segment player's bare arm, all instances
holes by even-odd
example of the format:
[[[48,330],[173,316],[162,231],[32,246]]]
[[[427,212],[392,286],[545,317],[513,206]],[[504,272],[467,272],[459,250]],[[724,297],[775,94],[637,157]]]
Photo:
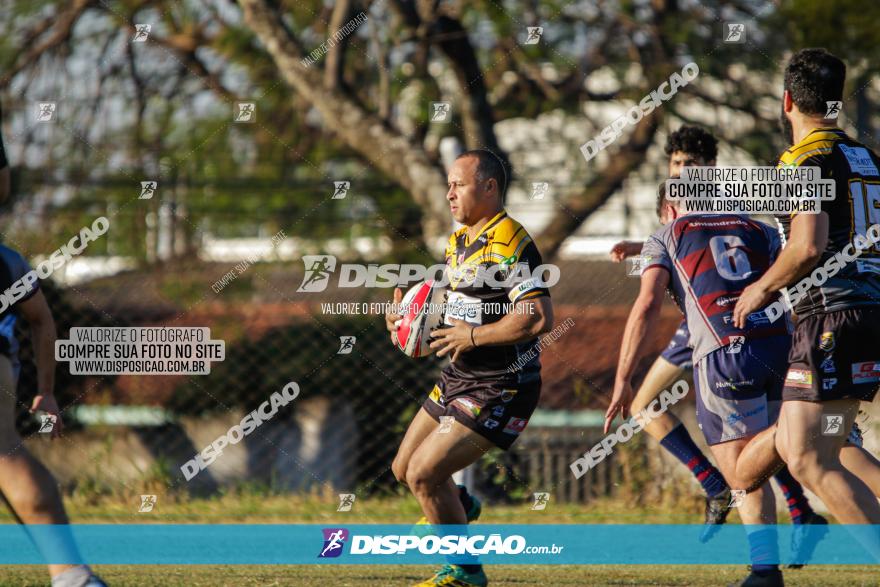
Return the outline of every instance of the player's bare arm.
[[[451,319],[453,326],[436,330],[430,347],[436,351],[437,356],[444,356],[451,352],[453,362],[457,359],[459,354],[480,346],[507,345],[526,341],[551,330],[553,323],[553,313],[551,301],[547,295],[536,298],[517,301],[511,312],[495,323],[475,327],[462,320]]]
[[[54,381],[55,363],[54,348],[57,335],[53,317],[42,291],[38,290],[33,296],[20,302],[17,307],[30,326],[31,330],[37,368],[37,380],[38,388],[30,409],[31,413],[41,410],[56,417],[54,426],[51,433],[53,438],[59,436],[63,427],[60,411],[54,395]]]
[[[623,337],[612,399],[606,412],[604,429],[606,433],[617,413],[620,412],[622,418],[628,417],[628,412],[633,396],[631,381],[638,361],[643,352],[644,344],[649,326],[658,318],[670,277],[669,273],[664,268],[647,268],[641,277],[640,292],[628,318]]]
[[[745,328],[747,316],[766,305],[779,289],[789,286],[812,269],[820,259],[828,241],[828,216],[824,211],[816,215],[799,214],[792,219],[790,239],[776,261],[758,281],[745,288],[734,309],[734,324],[739,328]]]

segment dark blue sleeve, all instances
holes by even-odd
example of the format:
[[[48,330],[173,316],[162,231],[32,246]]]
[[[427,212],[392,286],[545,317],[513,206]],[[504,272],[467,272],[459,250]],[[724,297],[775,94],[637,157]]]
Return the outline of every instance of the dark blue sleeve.
[[[27,261],[21,254],[14,250],[4,246],[0,246],[0,261],[5,266],[5,270],[0,273],[3,283],[0,283],[0,290],[5,291],[21,280],[32,271],[31,267]],[[16,297],[16,303],[31,298],[39,289],[39,280],[35,273],[32,279],[26,280],[26,286],[27,292],[20,297]],[[21,291],[17,286],[16,290]]]

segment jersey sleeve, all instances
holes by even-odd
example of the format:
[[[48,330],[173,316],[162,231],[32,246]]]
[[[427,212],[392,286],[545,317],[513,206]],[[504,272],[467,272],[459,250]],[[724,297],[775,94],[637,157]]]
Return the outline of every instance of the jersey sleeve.
[[[25,258],[18,252],[6,247],[0,247],[0,256],[8,269],[9,283],[0,284],[0,287],[4,292],[20,282],[23,286],[17,286],[15,294],[16,303],[26,300],[33,296],[39,289],[39,280],[36,274],[31,275],[32,279],[24,277],[33,271],[31,267]],[[19,296],[17,292],[23,290],[19,288],[23,288],[24,294]]]
[[[787,151],[781,156],[777,166],[780,167],[815,167],[819,168],[819,175],[818,179],[833,179],[832,159],[833,143],[820,142],[812,151],[798,155],[797,152]],[[833,206],[834,208],[839,198],[835,197],[835,200],[819,200],[820,210],[828,213]],[[792,212],[789,217],[794,217],[798,212]]]
[[[524,246],[517,262],[519,268],[515,278],[510,280],[505,289],[509,300],[514,303],[520,300],[529,299],[544,296],[549,296],[549,289],[545,286],[546,272],[537,272],[538,268],[543,264],[542,258],[535,244],[529,237],[529,242]]]
[[[673,274],[673,264],[667,248],[661,240],[657,233],[649,237],[644,244],[640,254],[641,258],[641,272],[653,267],[661,267]]]

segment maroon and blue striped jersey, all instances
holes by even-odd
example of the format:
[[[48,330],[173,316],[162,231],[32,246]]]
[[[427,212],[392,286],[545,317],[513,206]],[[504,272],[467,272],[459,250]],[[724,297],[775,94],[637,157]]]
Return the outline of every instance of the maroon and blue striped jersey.
[[[654,267],[660,267],[670,272],[670,291],[685,315],[690,335],[689,345],[694,349],[693,358],[694,363],[718,348],[730,346],[732,353],[747,338],[761,338],[790,334],[788,318],[771,322],[763,308],[749,315],[744,330],[733,325],[733,310],[742,291],[765,273],[781,251],[781,239],[776,229],[743,215],[731,214],[686,214],[667,224],[650,237],[642,249],[644,272]]]

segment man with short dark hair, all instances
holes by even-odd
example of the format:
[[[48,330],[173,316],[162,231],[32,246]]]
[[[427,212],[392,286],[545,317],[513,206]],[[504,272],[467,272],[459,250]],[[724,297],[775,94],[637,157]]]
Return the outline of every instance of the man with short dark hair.
[[[772,424],[777,414],[789,339],[787,321],[757,324],[747,329],[730,324],[732,309],[725,301],[734,298],[766,270],[781,248],[780,238],[773,228],[739,214],[704,214],[681,210],[677,201],[662,200],[662,206],[668,222],[647,241],[642,251],[648,261],[642,272],[640,292],[628,319],[622,341],[612,403],[606,416],[606,430],[617,413],[627,416],[626,404],[621,398],[631,397],[631,380],[651,326],[657,318],[668,287],[687,320],[693,352],[695,389],[698,423],[725,478],[733,486],[739,486],[736,471],[737,458],[749,439]],[[776,524],[772,490],[764,483],[744,499],[739,508],[740,517],[747,526],[753,570],[767,573],[767,583],[746,583],[750,587],[778,587],[782,585],[775,531],[763,525]]]
[[[672,412],[666,412],[645,426],[645,431],[688,468],[701,485],[706,495],[705,528],[700,540],[707,541],[726,520],[730,510],[731,496],[728,483],[693,440],[682,422]],[[661,392],[692,369],[692,350],[689,345],[689,333],[686,319],[682,321],[671,340],[659,357],[654,361],[634,397],[622,396],[621,400],[632,413],[636,413],[648,406]],[[685,125],[668,136],[664,149],[668,159],[669,177],[679,177],[683,167],[696,166],[714,166],[717,158],[717,139],[708,131],[700,127]],[[775,479],[783,493],[793,524],[824,523],[824,519],[813,511],[800,485],[785,468],[775,473]],[[661,224],[669,222],[662,183],[656,201],[656,211]],[[802,558],[810,553],[801,550],[811,545],[795,535],[791,550]],[[644,243],[620,243],[616,246],[629,245],[623,256],[638,255]],[[613,400],[607,411],[613,411],[616,405]],[[616,256],[613,248],[612,259],[619,260]]]
[[[825,434],[822,421],[829,416],[843,416],[843,430],[851,429],[861,401],[872,401],[880,385],[880,246],[865,241],[869,229],[880,227],[880,160],[875,153],[837,128],[836,117],[843,96],[846,68],[842,61],[823,49],[805,49],[795,53],[785,69],[782,109],[783,129],[792,146],[781,155],[779,165],[819,167],[821,178],[835,180],[836,198],[822,201],[820,214],[796,214],[778,219],[787,245],[763,277],[745,289],[735,307],[734,320],[738,327],[745,327],[747,316],[776,296],[779,289],[788,288],[810,276],[805,293],[794,305],[797,321],[783,393],[783,403],[777,427],[758,436],[753,443],[769,440],[770,454],[774,445],[797,479],[819,496],[841,524],[880,524],[880,504],[865,483],[842,466],[840,455],[846,436]],[[857,258],[843,259],[838,253],[868,244]],[[865,545],[874,556],[880,556],[880,535]],[[812,279],[811,272],[818,268],[827,275],[824,281]],[[754,465],[755,457],[746,464],[741,457],[738,467]],[[777,465],[768,458],[769,470]]]
[[[479,502],[462,487],[456,487],[451,475],[475,462],[494,446],[506,451],[521,434],[538,403],[541,384],[537,337],[552,328],[553,314],[548,290],[535,270],[543,263],[539,251],[524,227],[507,215],[503,205],[507,182],[506,170],[497,155],[483,149],[463,152],[449,169],[447,198],[453,218],[464,226],[450,236],[445,254],[449,283],[446,302],[445,327],[437,330],[430,346],[440,357],[449,355],[452,361],[443,369],[441,377],[411,422],[392,465],[395,477],[407,486],[419,502],[427,523],[434,525],[459,525],[475,520],[480,512]],[[480,564],[448,564],[420,586],[444,585],[462,587],[483,587],[488,582]],[[507,274],[515,266],[527,267],[532,277],[521,280],[506,279],[501,287],[473,278],[478,275]],[[385,318],[393,342],[401,315],[390,311]],[[441,417],[450,418],[453,426],[447,430],[437,425]],[[395,289],[394,302],[400,304],[403,291]]]

